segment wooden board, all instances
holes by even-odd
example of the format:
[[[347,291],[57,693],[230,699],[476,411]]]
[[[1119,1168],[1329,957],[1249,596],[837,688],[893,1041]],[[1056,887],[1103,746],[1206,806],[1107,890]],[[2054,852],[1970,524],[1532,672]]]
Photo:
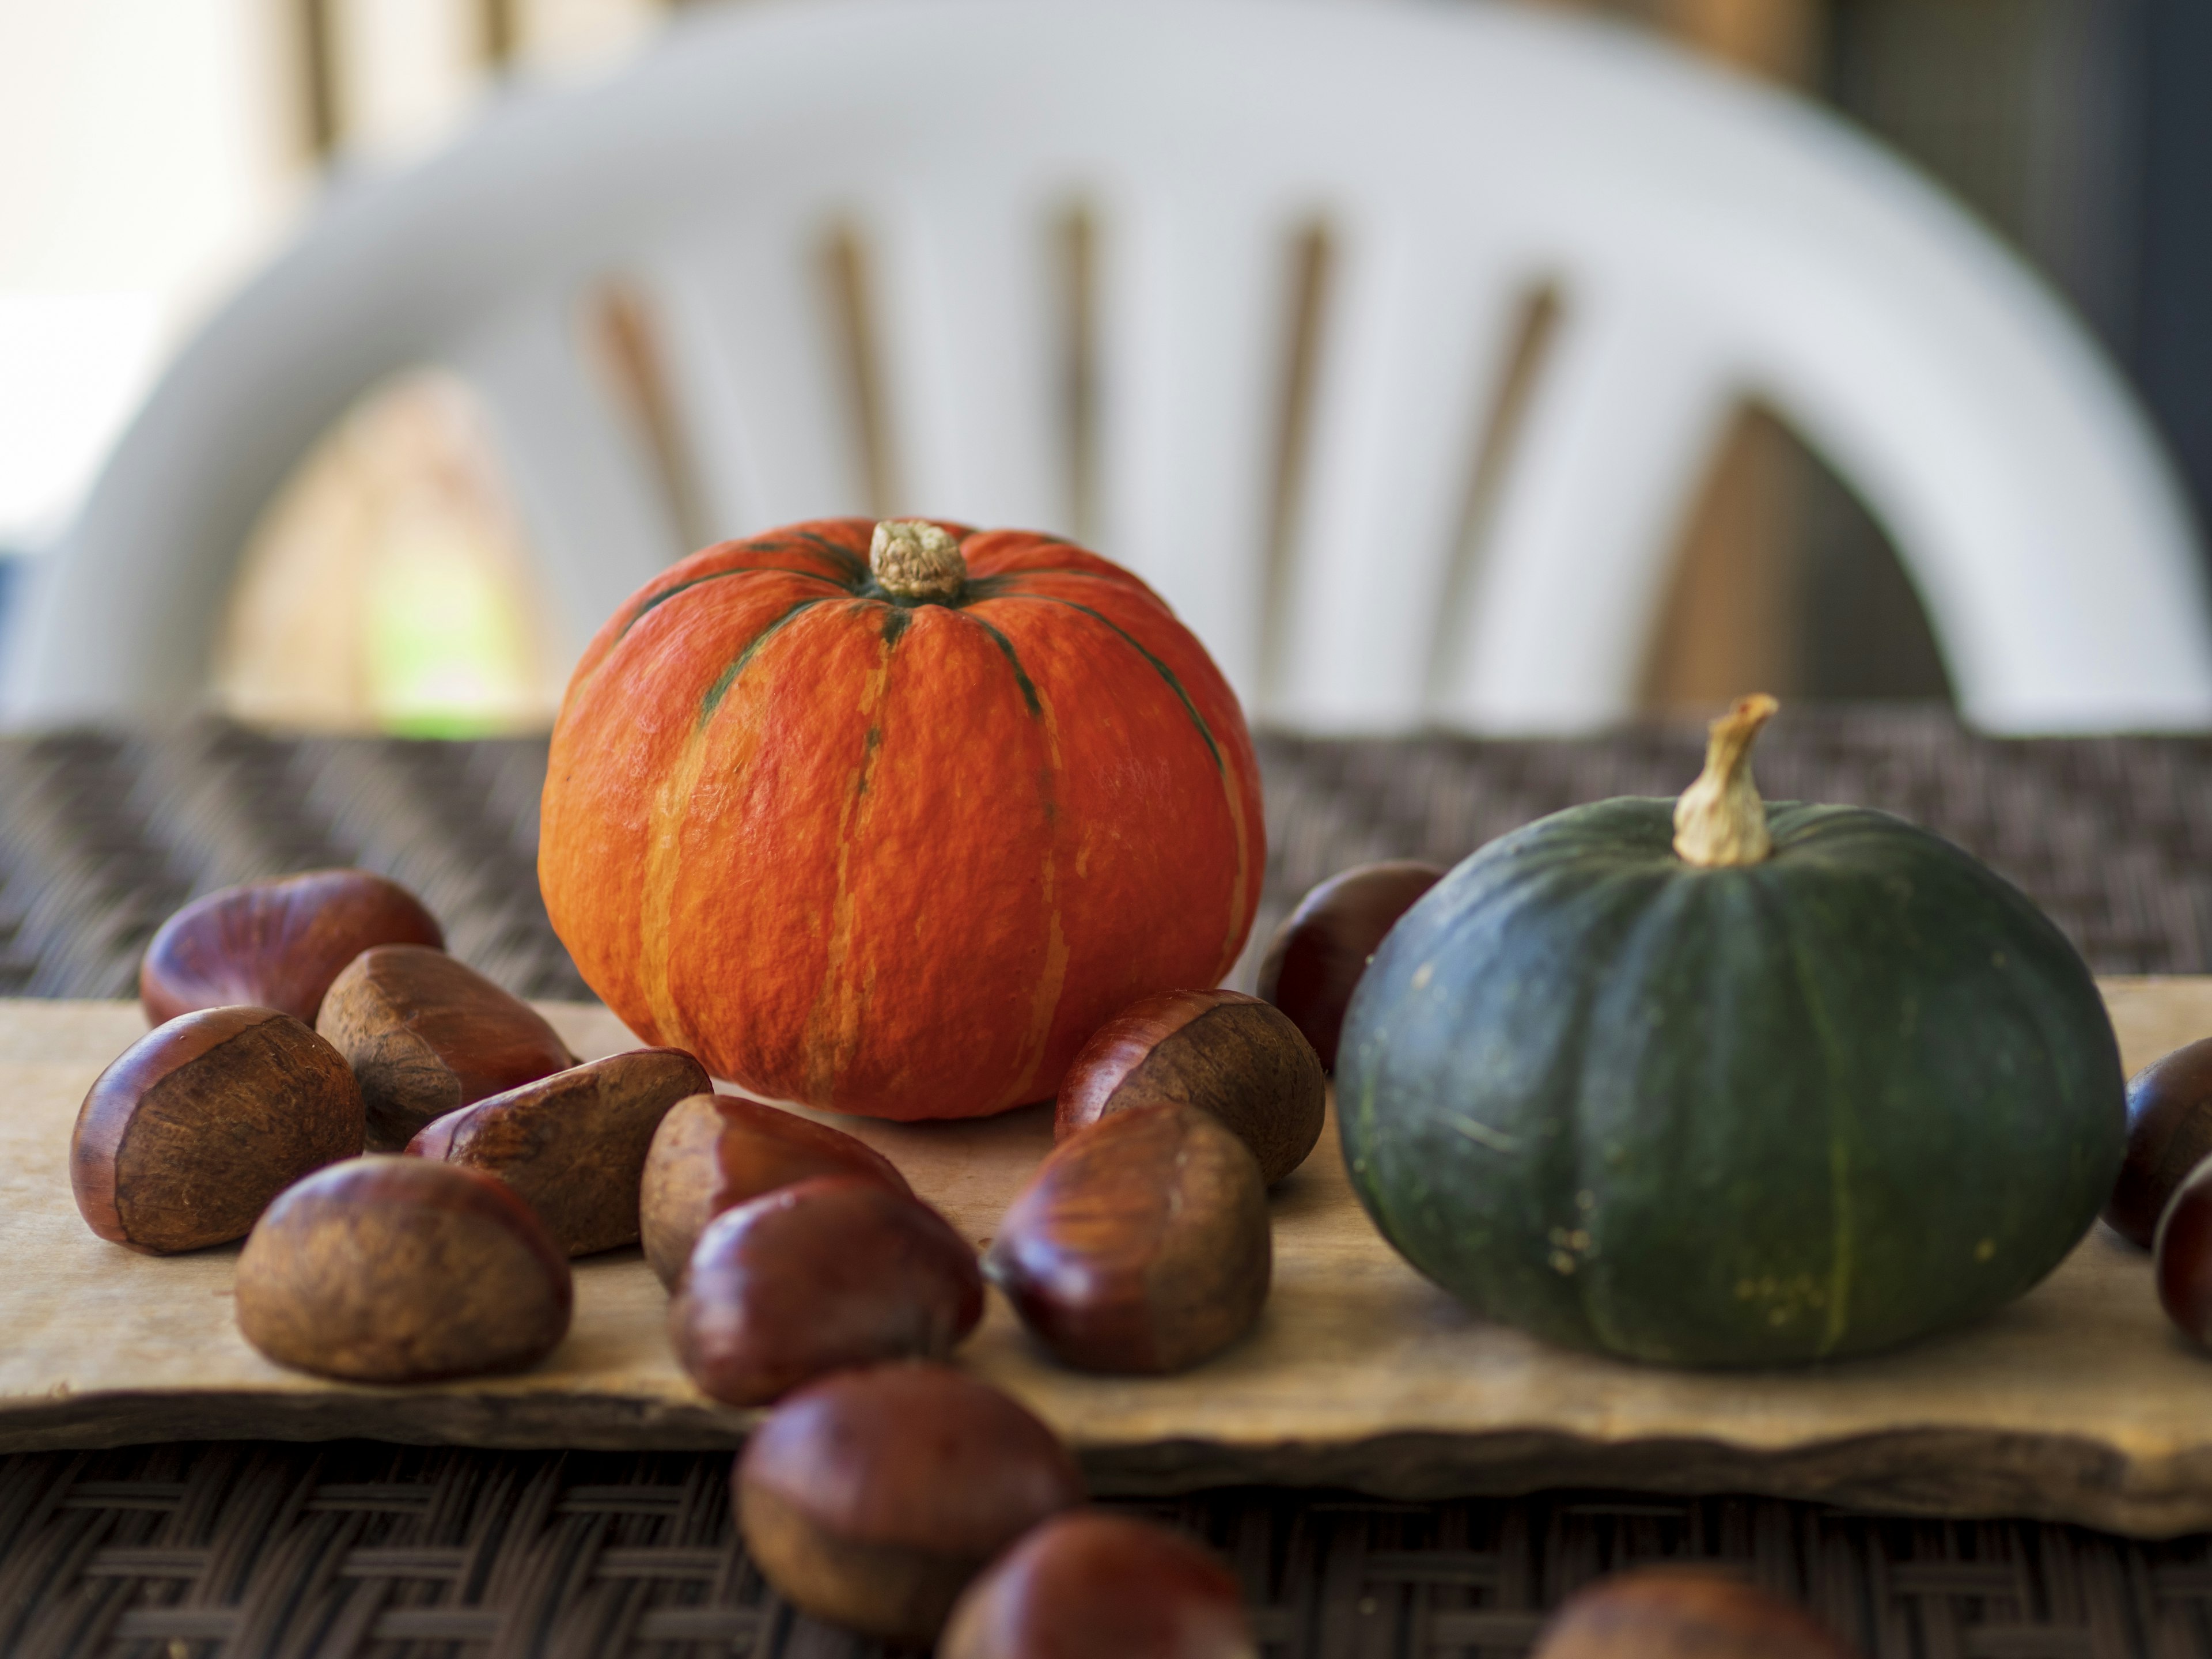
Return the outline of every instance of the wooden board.
[[[2212,1527],[2212,1359],[2175,1338],[2158,1312],[2146,1257],[2100,1227],[2038,1291],[1983,1324],[1886,1356],[1790,1373],[1698,1373],[1645,1367],[1565,1352],[1474,1319],[1403,1265],[1373,1231],[1346,1183],[1333,1133],[1275,1199],[1276,1283],[1261,1330],[1235,1350],[1181,1377],[1139,1380],[1089,1377],[1058,1369],[1032,1347],[998,1298],[962,1359],[1024,1398],[1077,1443],[1100,1490],[1168,1491],[1242,1481],[1346,1486],[1408,1498],[1587,1485],[1674,1492],[1750,1491],[1913,1512],[2045,1516],[2153,1536]],[[77,1103],[98,1071],[144,1029],[134,1005],[0,1001],[0,1449],[103,1445],[175,1438],[375,1437],[417,1443],[629,1448],[735,1445],[751,1417],[708,1403],[674,1365],[664,1331],[664,1293],[634,1250],[579,1263],[574,1329],[548,1362],[526,1376],[405,1388],[351,1387],[289,1373],[263,1360],[235,1333],[229,1304],[234,1248],[157,1261],[95,1239],[75,1212],[66,1176],[66,1146]],[[914,1127],[846,1121],[899,1164],[917,1188],[980,1243],[1049,1140],[1049,1117],[1035,1108],[978,1124]],[[2130,1068],[2212,1029],[2212,980],[2112,981],[2106,987]],[[629,1044],[603,1009],[547,1008],[578,1053],[599,1055]]]

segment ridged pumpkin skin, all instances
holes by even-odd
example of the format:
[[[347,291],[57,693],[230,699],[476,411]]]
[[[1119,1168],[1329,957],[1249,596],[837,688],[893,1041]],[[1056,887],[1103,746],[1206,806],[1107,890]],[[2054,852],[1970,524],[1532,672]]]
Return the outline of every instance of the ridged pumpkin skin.
[[[1254,917],[1265,856],[1256,763],[1236,699],[1201,647],[1143,582],[1102,557],[1044,535],[946,526],[967,562],[967,583],[945,602],[892,598],[871,575],[869,520],[813,522],[702,550],[659,576],[620,608],[584,653],[557,719],[543,802],[539,874],[550,918],[586,981],[644,1042],[690,1050],[714,1073],[769,1097],[893,1120],[969,1117],[1048,1097],[1091,1032],[1130,1001],[1164,989],[1216,984],[1237,957]]]
[[[1672,801],[1626,798],[1568,810],[1497,841],[1467,860],[1399,921],[1364,975],[1347,1014],[1338,1079],[1346,1161],[1370,1215],[1412,1263],[1480,1313],[1562,1343],[1662,1363],[1723,1366],[1804,1361],[1876,1350],[1982,1316],[2030,1288],[2063,1259],[2097,1216],[2119,1165],[2125,1119],[2118,1047],[2092,975],[2064,937],[2023,895],[1959,848],[1887,814],[1858,808],[1771,804],[1771,857],[1734,868],[1697,868],[1672,850]]]

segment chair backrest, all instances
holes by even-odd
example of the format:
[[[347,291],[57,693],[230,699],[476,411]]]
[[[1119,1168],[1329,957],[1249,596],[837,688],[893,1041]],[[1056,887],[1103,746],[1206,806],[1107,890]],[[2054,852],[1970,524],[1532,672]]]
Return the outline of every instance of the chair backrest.
[[[727,534],[869,504],[844,362],[817,277],[833,226],[859,239],[900,508],[994,524],[1070,527],[1077,485],[1054,223],[1082,203],[1094,229],[1095,542],[1153,580],[1206,641],[1260,717],[1317,729],[1568,729],[1627,714],[1680,520],[1730,409],[1747,396],[1776,409],[1838,467],[1891,533],[1927,606],[1967,717],[2007,730],[2212,724],[2210,615],[2189,516],[2143,417],[2097,352],[2029,274],[1936,192],[1832,119],[1620,30],[1488,6],[1304,0],[808,0],[702,15],[599,86],[512,98],[456,147],[407,175],[337,191],[309,231],[187,348],[125,436],[33,599],[9,676],[12,714],[32,722],[169,711],[202,695],[218,614],[250,523],[308,443],[365,387],[407,364],[450,362],[484,395],[571,644],[682,547],[658,471],[588,362],[580,296],[621,276],[648,302],[708,527]],[[1330,234],[1297,511],[1275,510],[1296,240],[1315,222]],[[1530,294],[1555,294],[1557,325],[1502,463],[1475,466]],[[1469,538],[1470,475],[1491,476]]]

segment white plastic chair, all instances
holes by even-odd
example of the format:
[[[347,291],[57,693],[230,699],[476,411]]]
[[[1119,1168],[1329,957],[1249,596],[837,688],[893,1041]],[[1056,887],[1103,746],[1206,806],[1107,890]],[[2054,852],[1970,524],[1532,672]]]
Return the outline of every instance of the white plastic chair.
[[[829,226],[853,222],[868,250],[901,507],[986,523],[1066,527],[1072,492],[1049,223],[1079,200],[1097,224],[1098,544],[1154,581],[1206,641],[1260,717],[1315,729],[1572,730],[1626,714],[1681,518],[1729,410],[1746,395],[1775,408],[1837,466],[1891,532],[1925,602],[1967,718],[2009,732],[2212,724],[2212,617],[2186,509],[2142,414],[2092,346],[2026,270],[1933,189],[1832,119],[1622,31],[1489,6],[1291,0],[804,0],[693,16],[640,61],[595,88],[512,98],[462,143],[410,174],[339,192],[306,234],[188,347],[125,438],[33,599],[9,686],[15,719],[40,723],[168,712],[202,696],[218,615],[253,516],[319,432],[380,376],[423,360],[457,365],[485,395],[570,645],[681,548],[652,466],[590,370],[576,319],[581,294],[612,274],[634,279],[653,303],[711,527],[726,534],[866,506],[842,362],[815,277]],[[1297,536],[1285,562],[1268,552],[1294,234],[1318,218],[1334,239]],[[1562,311],[1468,576],[1451,575],[1470,471],[1528,294],[1546,283]]]

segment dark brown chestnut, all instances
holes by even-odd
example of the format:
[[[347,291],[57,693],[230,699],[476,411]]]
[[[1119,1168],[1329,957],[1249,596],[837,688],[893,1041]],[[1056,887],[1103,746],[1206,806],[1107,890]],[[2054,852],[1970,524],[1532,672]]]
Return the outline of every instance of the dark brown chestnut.
[[[98,1236],[152,1255],[191,1250],[244,1237],[270,1200],[302,1175],[361,1152],[363,1134],[362,1097],[342,1056],[301,1021],[270,1007],[238,1006],[194,1011],[167,1022],[138,1040],[97,1079],[81,1106],[71,1139],[70,1177],[80,1212]]]
[[[1656,1566],[1619,1573],[1586,1587],[1564,1601],[1548,1622],[1529,1659],[1850,1659],[1850,1651],[1800,1608],[1768,1593],[1710,1570]]]
[[[432,1121],[462,1106],[573,1066],[578,1062],[548,1023],[534,1009],[443,951],[413,945],[388,945],[362,952],[331,983],[316,1027],[346,1058],[361,1085],[366,1109],[369,1146],[380,1151],[400,1148]]]
[[[924,1361],[839,1372],[790,1396],[754,1431],[733,1469],[733,1492],[741,1533],[751,1559],[776,1589],[805,1612],[884,1639],[922,1644],[935,1637],[959,1593],[998,1553],[1039,1522],[1083,1501],[1083,1483],[1072,1457],[1052,1431],[1010,1396],[958,1370]]]
[[[669,1331],[680,1364],[705,1394],[728,1405],[758,1406],[830,1371],[902,1358],[941,1359],[976,1326],[984,1310],[983,1285],[974,1250],[936,1210],[870,1177],[842,1175],[809,1178],[720,1213],[702,1231],[669,1309]]]
[[[379,945],[407,944],[441,949],[445,940],[438,921],[410,891],[386,878],[357,868],[316,871],[227,888],[194,900],[169,918],[155,933],[141,959],[140,997],[149,1023],[158,1024],[194,1009],[251,1004],[276,1008],[312,1025],[331,981],[362,951]]]
[[[1255,1322],[1267,1297],[1273,1260],[1268,1215],[1259,1169],[1248,1149],[1214,1117],[1193,1107],[1170,1103],[1118,1112],[1054,1148],[1010,1207],[986,1258],[986,1275],[1005,1292],[1025,1325],[1062,1361],[1080,1369],[1121,1373],[1168,1373],[1194,1365],[1242,1337]]]
[[[1237,1581],[1211,1551],[1182,1533],[1144,1520],[1095,1510],[1079,1510],[1054,1516],[1034,1528],[969,1586],[951,1613],[936,1652],[939,1659],[1257,1659],[1258,1650]]]
[[[713,1216],[795,1182],[819,1175],[849,1174],[869,1178],[901,1194],[911,1194],[908,1184],[893,1164],[856,1137],[787,1110],[739,1097],[702,1093],[680,1102],[662,1120],[648,1153],[641,1184],[641,1241],[647,1261],[664,1285],[672,1288],[684,1271],[701,1231]]]
[[[1210,1112],[1242,1139],[1259,1163],[1264,1185],[1273,1186],[1300,1165],[1317,1141],[1324,1122],[1326,1080],[1315,1050],[1288,1018],[1267,1002],[1227,990],[1176,991],[1144,998],[1099,1028],[1072,1063],[1056,1099],[1054,1139],[1063,1141],[1109,1115],[1142,1106],[1180,1102]]]
[[[1433,865],[1413,860],[1393,860],[1357,866],[1314,886],[1272,937],[1263,957],[1256,986],[1261,997],[1282,1010],[1310,1042],[1325,1070],[1334,1073],[1343,1018],[1365,965],[1395,922],[1446,872]]]
[[[547,1355],[567,1333],[574,1303],[568,1261],[527,1205],[500,1179],[465,1167],[415,1158],[372,1154],[325,1168],[289,1188],[263,1214],[240,1255],[234,1286],[236,1322],[247,1340],[271,1361],[346,1381],[397,1383],[524,1368]]]
[[[2183,1046],[2154,1062],[2130,1079],[2126,1090],[2128,1126],[2123,1165],[2103,1214],[2106,1222],[2124,1237],[2143,1248],[2150,1247],[2164,1211],[2183,1181],[2212,1153],[2212,1037]]]
[[[485,1098],[431,1121],[408,1143],[407,1152],[477,1169],[501,1177],[531,1205],[568,1255],[583,1255],[639,1242],[641,1176],[652,1139],[665,1113],[679,1100],[712,1087],[711,1080],[697,1060],[680,1050],[649,1048],[588,1062]]]
[[[2173,1193],[2154,1235],[2154,1273],[2161,1305],[2173,1323],[2199,1346],[2212,1346],[2212,1159],[2201,1162]]]

